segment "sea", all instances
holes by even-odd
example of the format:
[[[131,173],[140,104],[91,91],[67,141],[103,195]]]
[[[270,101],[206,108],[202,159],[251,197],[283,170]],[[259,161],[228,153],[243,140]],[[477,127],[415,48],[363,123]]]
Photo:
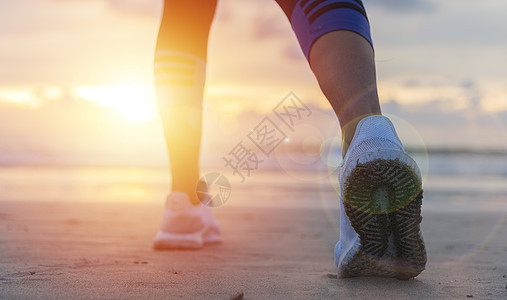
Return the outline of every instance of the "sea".
[[[40,165],[12,165],[0,166],[0,201],[130,202],[151,203],[163,203],[170,189],[171,175],[168,166],[106,166]],[[203,163],[203,175],[214,173],[222,174],[229,182],[231,193],[224,205],[270,205],[312,207],[323,206],[337,208],[339,189],[337,178],[339,161],[330,163],[321,159],[298,153],[264,159],[248,172],[225,167],[223,157],[215,157],[211,163]],[[466,211],[483,210],[501,210],[506,208],[507,198],[507,154],[502,152],[451,151],[415,152],[413,156],[419,164],[423,178],[424,202],[425,209]],[[250,199],[253,191],[257,195],[255,199]],[[320,201],[311,200],[318,197]]]

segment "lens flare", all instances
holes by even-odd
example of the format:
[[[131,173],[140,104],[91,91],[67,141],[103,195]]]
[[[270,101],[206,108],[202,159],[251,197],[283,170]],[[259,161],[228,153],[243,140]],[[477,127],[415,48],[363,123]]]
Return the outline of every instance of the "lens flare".
[[[392,114],[384,114],[391,120],[395,127],[399,137],[403,144],[405,149],[410,156],[415,160],[421,172],[421,175],[424,183],[428,175],[429,163],[428,152],[426,144],[423,138],[419,132],[409,121],[404,119],[399,116]]]
[[[328,166],[322,158],[322,145],[329,139],[336,136],[340,130],[338,122],[332,112],[327,112],[314,110],[307,122],[299,124],[293,128],[294,130],[285,141],[278,146],[275,152],[278,165],[289,175],[299,180],[308,181],[318,180],[328,176]]]

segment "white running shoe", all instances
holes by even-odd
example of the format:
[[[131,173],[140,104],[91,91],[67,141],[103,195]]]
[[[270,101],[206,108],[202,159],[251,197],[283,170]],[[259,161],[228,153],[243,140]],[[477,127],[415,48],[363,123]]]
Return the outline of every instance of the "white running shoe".
[[[166,206],[164,210],[161,227],[154,239],[154,249],[193,249],[200,248],[206,243],[216,243],[221,241],[220,235],[221,231],[210,207],[202,204],[194,205],[190,202],[188,195],[185,192],[173,192],[167,197]]]
[[[408,279],[416,276],[424,270],[427,258],[424,243],[420,229],[422,197],[422,182],[420,172],[416,163],[405,151],[390,120],[384,116],[374,115],[362,119],[357,126],[355,134],[342,164],[339,176],[341,213],[340,230],[340,239],[335,248],[335,261],[340,278],[359,276],[395,277],[401,279]]]

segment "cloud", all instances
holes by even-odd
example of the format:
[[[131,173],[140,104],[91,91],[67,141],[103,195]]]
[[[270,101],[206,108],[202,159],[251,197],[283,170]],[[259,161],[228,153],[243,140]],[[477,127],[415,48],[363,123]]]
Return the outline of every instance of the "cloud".
[[[485,112],[496,113],[507,111],[507,88],[505,85],[507,78],[503,77],[493,77],[477,79],[453,79],[435,75],[431,76],[427,75],[405,75],[380,81],[379,88],[380,98],[386,101],[395,101],[406,105],[426,103],[439,102],[438,109],[446,111],[469,109],[478,110]]]
[[[506,112],[494,113],[476,109],[472,107],[464,109],[460,109],[452,110],[446,109],[447,103],[441,99],[428,102],[410,105],[403,105],[396,102],[390,102],[382,105],[383,114],[392,115],[403,120],[416,129],[427,147],[450,147],[480,149],[507,149],[507,144],[504,139],[507,138],[507,129],[505,125],[507,121],[507,116]],[[397,128],[400,135],[403,135],[403,128]],[[411,137],[401,137],[405,140]],[[414,145],[407,144],[409,147]]]
[[[122,13],[129,14],[146,16],[153,17],[159,17],[161,10],[161,5],[162,1],[156,1],[134,0],[106,0],[110,7],[115,10]]]
[[[446,105],[440,106],[441,109],[452,110],[478,106],[479,93],[474,82],[469,80],[464,83],[459,81],[446,78],[442,76],[432,75],[405,75],[401,76],[382,80],[379,85],[379,90],[380,98],[389,101],[395,101],[404,104],[415,104],[426,103],[437,100]]]
[[[403,0],[384,0],[380,1],[364,1],[366,7],[377,7],[396,12],[401,12],[405,13],[410,12],[425,12],[432,11],[436,8],[435,4],[427,0],[409,0],[411,1]]]
[[[155,1],[133,0],[52,0],[52,2],[64,5],[72,5],[78,3],[89,3],[93,2],[96,3],[101,4],[114,10],[122,13],[138,15],[158,16],[161,10],[161,5],[164,1]]]
[[[266,17],[261,15],[257,15],[253,22],[254,34],[254,38],[258,40],[263,40],[271,38],[277,38],[284,37],[287,33],[286,26],[283,26],[278,15],[274,16]]]
[[[463,80],[446,78],[442,77],[417,75],[419,76],[406,76],[384,81],[379,86],[381,97],[384,101],[382,107],[383,113],[390,114],[403,119],[417,130],[428,147],[451,147],[485,149],[506,149],[507,127],[507,107],[505,103],[507,99],[504,94],[507,90],[501,83],[506,81],[502,78],[490,79],[473,79]]]

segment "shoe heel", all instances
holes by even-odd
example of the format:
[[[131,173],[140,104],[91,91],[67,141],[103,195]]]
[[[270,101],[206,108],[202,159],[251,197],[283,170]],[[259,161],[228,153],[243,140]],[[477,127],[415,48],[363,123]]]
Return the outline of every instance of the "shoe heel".
[[[422,220],[421,211],[423,192],[422,190],[409,204],[398,210],[390,214],[391,224],[394,240],[399,271],[397,278],[402,279],[407,279],[415,277],[421,273],[425,268],[427,257],[424,242],[420,232],[420,224]]]
[[[360,240],[360,250],[358,254],[364,258],[355,260],[360,266],[354,266],[354,274],[347,274],[351,276],[365,275],[370,276],[382,276],[397,277],[403,279],[417,276],[424,268],[426,261],[426,253],[420,232],[422,193],[422,183],[420,173],[415,161],[402,151],[384,150],[365,153],[353,160],[342,175],[346,179],[342,188],[343,194],[344,208],[352,226],[359,236]],[[381,263],[388,247],[389,237],[392,233],[397,254],[395,265]]]

